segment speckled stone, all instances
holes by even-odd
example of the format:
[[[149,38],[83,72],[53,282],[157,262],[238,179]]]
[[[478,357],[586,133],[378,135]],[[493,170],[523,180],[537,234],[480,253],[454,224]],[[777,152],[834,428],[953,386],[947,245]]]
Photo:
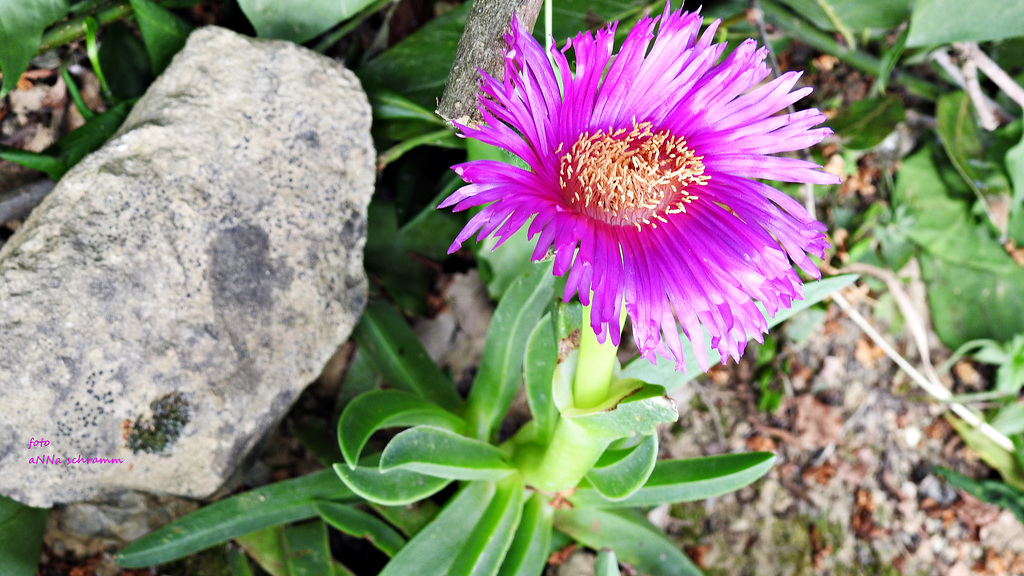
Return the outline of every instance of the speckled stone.
[[[0,251],[0,492],[35,507],[110,496],[128,489],[203,498],[220,488],[349,334],[364,304],[366,287],[362,264],[366,211],[375,177],[368,102],[355,76],[333,61],[290,43],[252,40],[215,27],[200,28],[131,114],[117,136],[73,169]],[[122,460],[117,463],[67,461],[78,457]]]

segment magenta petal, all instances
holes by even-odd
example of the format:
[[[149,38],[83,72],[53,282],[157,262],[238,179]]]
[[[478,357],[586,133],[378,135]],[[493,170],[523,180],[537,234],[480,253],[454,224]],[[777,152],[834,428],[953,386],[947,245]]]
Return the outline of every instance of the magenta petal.
[[[819,110],[810,109],[788,114],[786,108],[807,94],[811,88],[795,88],[800,75],[792,72],[768,81],[767,51],[748,40],[726,55],[726,45],[714,43],[717,21],[702,32],[700,14],[666,10],[658,17],[641,17],[614,55],[615,22],[593,33],[584,32],[549,53],[515,20],[505,38],[509,45],[502,81],[483,74],[479,105],[485,123],[477,127],[457,126],[462,134],[502,148],[523,159],[529,171],[495,161],[472,161],[452,167],[468,184],[445,199],[440,208],[480,208],[452,244],[452,251],[471,237],[495,236],[500,244],[524,226],[536,244],[531,257],[536,261],[554,254],[553,273],[566,276],[565,300],[576,297],[591,308],[591,325],[600,340],[618,341],[618,318],[624,306],[642,356],[654,362],[657,353],[674,359],[678,370],[686,370],[682,338],[691,339],[700,370],[710,367],[703,340],[706,333],[722,359],[739,357],[750,337],[760,341],[768,325],[754,301],[773,314],[804,296],[794,264],[813,277],[819,274],[809,255],[823,256],[828,245],[823,226],[798,203],[761,179],[828,185],[839,181],[812,162],[771,155],[814,146],[830,133]],[[650,142],[659,142],[657,152],[636,153]],[[628,141],[630,148],[613,147]]]

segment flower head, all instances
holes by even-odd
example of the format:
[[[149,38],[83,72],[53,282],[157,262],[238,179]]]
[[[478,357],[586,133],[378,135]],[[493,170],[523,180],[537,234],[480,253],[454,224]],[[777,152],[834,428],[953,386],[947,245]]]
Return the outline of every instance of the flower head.
[[[594,34],[583,32],[549,55],[517,21],[511,23],[503,82],[483,73],[479,107],[486,124],[473,128],[459,125],[462,134],[504,149],[520,157],[531,169],[480,159],[453,167],[468,184],[440,204],[458,211],[483,205],[450,247],[453,252],[475,233],[479,241],[493,233],[500,243],[529,223],[529,238],[539,236],[532,258],[539,261],[552,251],[556,276],[568,273],[564,298],[576,295],[591,308],[591,324],[602,342],[609,333],[617,345],[619,317],[624,303],[641,353],[652,362],[656,352],[676,359],[677,369],[685,370],[678,329],[699,342],[704,328],[722,357],[740,357],[749,333],[759,340],[768,327],[754,300],[760,301],[771,315],[803,297],[800,279],[791,264],[816,277],[820,275],[807,253],[821,257],[827,247],[824,225],[814,220],[797,201],[757,179],[824,184],[839,182],[811,162],[771,155],[816,145],[830,130],[816,127],[826,119],[817,109],[777,115],[812,89],[792,90],[800,74],[790,72],[770,81],[765,49],[748,39],[723,59],[725,44],[712,44],[717,21],[700,34],[700,14],[666,10],[660,17],[640,19],[613,58],[614,22]],[[694,346],[701,369],[709,368],[704,346]],[[575,57],[574,70],[566,58],[571,48]]]

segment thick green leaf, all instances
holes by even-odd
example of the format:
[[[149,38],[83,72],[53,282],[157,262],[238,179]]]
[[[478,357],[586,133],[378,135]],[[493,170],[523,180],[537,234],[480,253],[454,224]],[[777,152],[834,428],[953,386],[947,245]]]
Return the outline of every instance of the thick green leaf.
[[[371,301],[366,307],[363,315],[353,332],[353,336],[376,369],[392,387],[416,394],[448,410],[457,411],[462,403],[455,390],[454,384],[432,360],[402,316],[391,305],[381,301]]]
[[[261,38],[271,38],[288,40],[301,44],[328,30],[337,24],[351,17],[370,4],[373,0],[238,0],[238,4]]]
[[[334,471],[354,493],[374,503],[393,506],[406,505],[426,498],[438,492],[450,483],[449,479],[430,476],[407,470],[395,470],[385,473],[381,472],[375,459],[364,459],[363,465],[351,470],[346,464],[334,464]]]
[[[157,76],[164,71],[174,55],[183,47],[193,27],[182,19],[152,0],[130,0],[149,58],[152,73]]]
[[[66,135],[42,153],[37,153],[14,149],[7,149],[0,152],[0,159],[12,161],[32,169],[43,171],[53,180],[58,180],[85,156],[103,145],[120,126],[131,109],[132,103],[122,102],[101,114],[93,117],[82,126]]]
[[[461,418],[411,393],[400,390],[389,389],[370,391],[358,397],[349,404],[339,420],[338,429],[339,444],[346,462],[351,468],[355,468],[362,450],[373,433],[380,429],[403,426],[431,425],[462,433],[466,431],[467,425]]]
[[[284,526],[274,526],[235,537],[235,542],[247,552],[257,563],[261,567],[272,576],[290,576],[283,542]]]
[[[595,576],[621,576],[618,566],[616,555],[611,549],[603,548],[598,553],[595,569]]]
[[[810,21],[821,30],[836,31],[841,27],[854,32],[869,28],[887,29],[895,27],[902,23],[910,14],[911,0],[887,0],[883,2],[865,2],[861,0],[781,0],[782,3],[788,5],[793,11]]]
[[[1024,433],[1024,400],[1019,400],[1000,409],[992,419],[990,423],[993,427],[1008,436]]]
[[[997,480],[983,480],[977,481],[942,467],[936,467],[935,471],[952,485],[973,495],[981,500],[1001,507],[1011,511],[1024,524],[1024,491]]]
[[[444,508],[437,518],[410,540],[388,564],[379,576],[447,576],[463,544],[470,538],[478,522],[483,516],[497,489],[492,482],[473,482],[467,484]]]
[[[43,542],[43,535],[49,510],[26,506],[5,496],[0,495],[0,574],[7,576],[33,576],[36,572],[41,558]]]
[[[39,50],[44,28],[66,16],[68,8],[66,0],[0,0],[0,70],[3,76],[3,82],[0,88],[0,99],[15,87],[22,74],[28,68],[31,58]]]
[[[123,22],[116,22],[107,27],[98,50],[98,60],[111,94],[118,99],[124,100],[136,98],[143,95],[155,77],[144,43]]]
[[[916,0],[910,22],[910,31],[907,45],[911,47],[944,44],[961,41],[977,41],[996,40],[1024,35],[1024,3],[1013,0],[982,0],[970,3],[969,8],[960,0]]]
[[[395,555],[406,542],[404,538],[384,522],[374,516],[356,508],[342,504],[331,502],[317,502],[316,508],[322,519],[337,529],[354,537],[367,539],[390,557]]]
[[[595,438],[614,439],[653,434],[657,425],[678,420],[678,414],[674,401],[668,398],[663,387],[645,384],[636,380],[620,380],[612,384],[611,396],[608,401],[595,407],[586,409],[570,408],[562,410],[562,418],[571,420],[583,431]]]
[[[528,274],[522,276],[509,288],[496,309],[488,329],[482,359],[470,392],[466,409],[466,417],[470,422],[477,438],[489,439],[499,427],[509,408],[522,379],[522,368],[527,341],[553,296],[554,278],[551,273],[551,264],[531,268]]]
[[[694,379],[702,373],[697,368],[696,358],[690,343],[684,334],[680,334],[687,367],[687,372],[676,372],[674,361],[658,356],[656,365],[641,357],[630,362],[622,371],[621,378],[633,378],[646,382],[663,386],[670,391]],[[782,310],[772,319],[765,314],[769,328],[775,326],[823,300],[833,293],[849,285],[857,279],[857,275],[843,275],[805,284],[803,288],[804,299],[793,303],[791,308]],[[717,351],[710,346],[710,342],[706,334],[704,344],[710,364],[718,362],[721,358]]]
[[[985,145],[969,98],[965,92],[954,92],[940,96],[936,109],[936,128],[939,133],[942,145],[950,159],[967,184],[978,194],[985,195],[1009,191],[1009,183],[1003,172],[997,164],[988,160],[985,154]]]
[[[467,3],[432,20],[399,43],[355,71],[369,93],[383,87],[401,95],[425,109],[434,109],[442,94],[471,5]]]
[[[1017,455],[1000,446],[973,426],[954,416],[947,414],[946,418],[966,444],[985,462],[1000,473],[1004,482],[1020,490],[1024,490],[1024,464],[1019,459]]]
[[[350,500],[354,495],[329,469],[252,490],[218,501],[144,536],[130,544],[114,557],[118,564],[129,569],[165,563],[183,557],[240,535],[264,528],[309,518],[316,515],[315,500]]]
[[[606,450],[594,467],[585,477],[592,487],[608,500],[621,500],[631,495],[643,486],[654,469],[658,454],[658,442],[656,433],[642,438],[640,443],[631,448],[622,450]]]
[[[327,529],[325,523],[320,519],[284,528],[283,539],[288,569],[290,576],[321,576],[332,572],[331,565],[332,561],[328,541]]]
[[[829,125],[841,139],[846,148],[857,150],[867,150],[875,147],[896,129],[897,124],[905,120],[905,113],[899,97],[888,97],[858,100],[849,104],[839,115],[829,121]]]
[[[632,510],[616,511],[582,508],[556,510],[554,521],[555,527],[569,535],[582,544],[595,550],[607,548],[615,552],[618,559],[635,567],[642,573],[652,576],[702,576],[701,572],[677,546],[640,514]]]
[[[371,507],[379,514],[398,529],[401,533],[408,537],[414,536],[435,518],[441,509],[433,500],[422,500],[414,504],[399,506],[388,506],[370,503]]]
[[[430,426],[418,426],[397,434],[381,454],[380,470],[386,473],[393,470],[406,470],[443,478],[459,480],[495,480],[506,477],[515,470],[502,451],[490,444],[469,438],[447,430]]]
[[[536,441],[541,444],[546,444],[554,430],[559,414],[552,397],[552,382],[557,361],[557,343],[550,314],[546,314],[536,325],[528,340],[524,362],[524,377],[527,399],[536,429]]]
[[[416,120],[442,127],[445,126],[445,122],[433,112],[419,105],[398,93],[382,88],[378,88],[368,93],[374,119],[384,121],[398,120],[405,121],[411,121]]]
[[[495,495],[473,530],[470,537],[466,539],[448,574],[452,576],[494,576],[498,573],[506,553],[511,545],[522,515],[524,488],[521,478],[511,477],[503,481],[497,483]]]
[[[1011,215],[1016,215],[1024,206],[1024,135],[1020,141],[1006,152],[1005,157],[1006,168],[1012,185]]]
[[[227,547],[227,557],[231,576],[254,576],[253,571],[245,551],[238,547],[232,546]]]
[[[499,576],[536,576],[542,573],[548,557],[552,533],[552,526],[554,509],[546,505],[544,495],[535,491],[524,503],[521,518],[513,539],[500,568]]]
[[[658,462],[644,486],[627,498],[615,502],[607,499],[586,482],[569,498],[578,507],[623,507],[652,506],[664,503],[683,502],[700,500],[734,491],[756,480],[766,474],[774,462],[775,457],[772,453],[756,452],[724,455],[682,460],[663,460]]]

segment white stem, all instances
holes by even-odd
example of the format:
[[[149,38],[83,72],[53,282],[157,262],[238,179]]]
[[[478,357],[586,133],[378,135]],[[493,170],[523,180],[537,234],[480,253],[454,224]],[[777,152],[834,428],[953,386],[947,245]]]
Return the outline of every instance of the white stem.
[[[953,397],[951,393],[939,383],[928,379],[897,352],[879,332],[839,293],[835,293],[831,297],[846,313],[886,354],[895,363],[920,387],[926,392],[938,400],[947,403],[952,411],[970,425],[976,428],[987,437],[1001,447],[1011,452],[1015,450],[1013,443],[1009,438],[988,424],[975,412],[963,404],[948,401]]]

